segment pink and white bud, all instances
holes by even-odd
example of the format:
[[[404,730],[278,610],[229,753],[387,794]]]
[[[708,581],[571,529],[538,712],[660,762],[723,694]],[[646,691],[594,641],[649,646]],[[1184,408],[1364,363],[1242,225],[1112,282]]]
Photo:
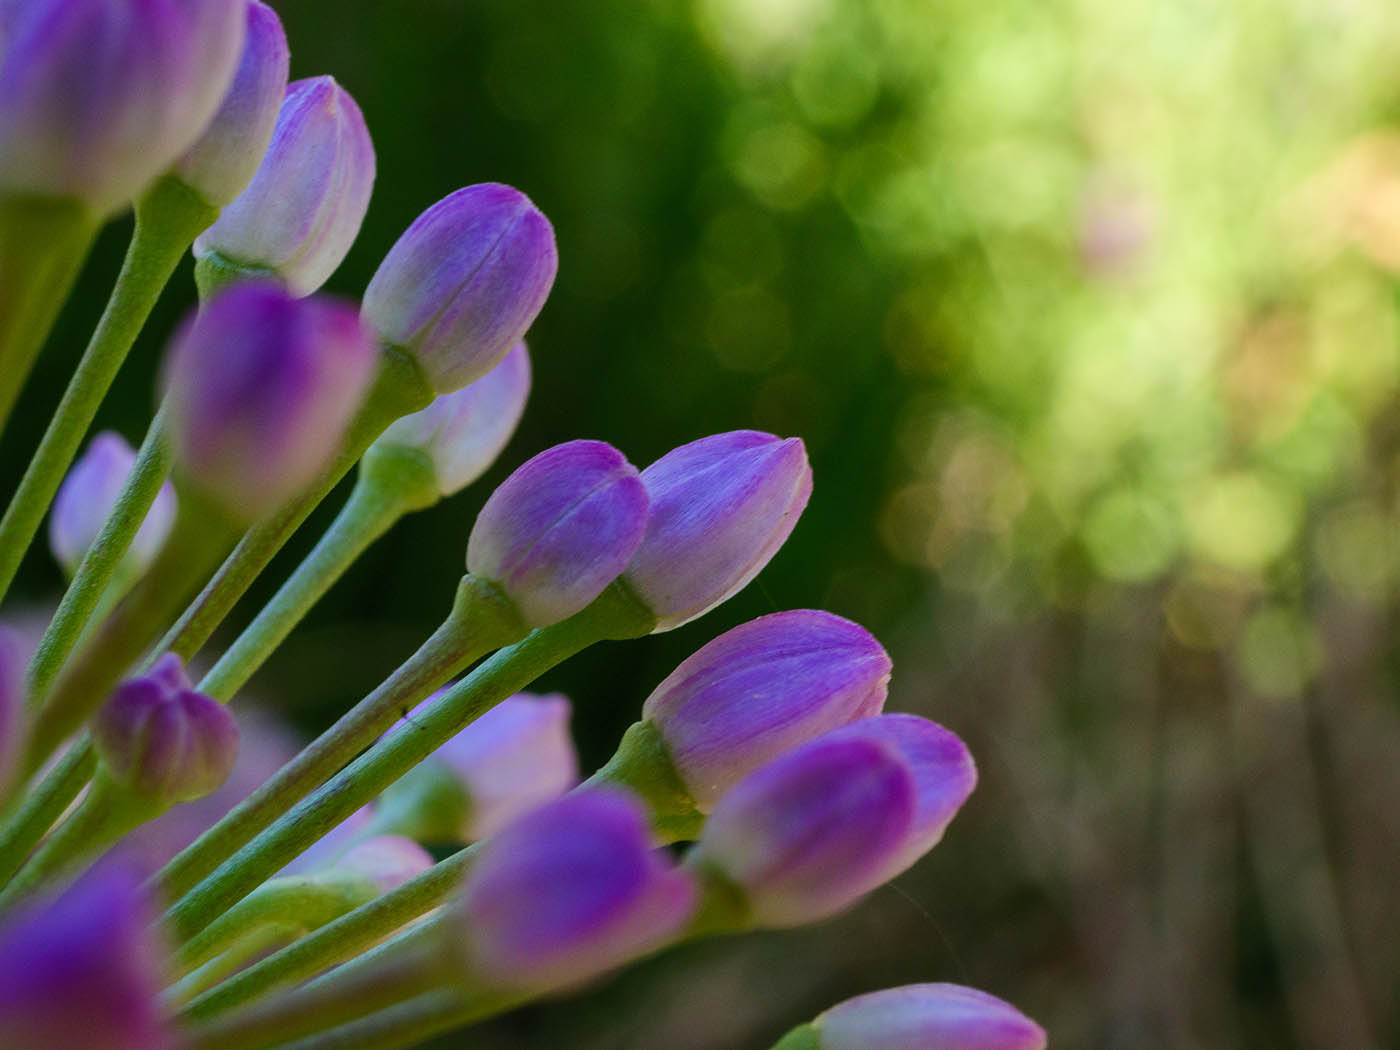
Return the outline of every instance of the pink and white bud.
[[[64,479],[55,498],[49,521],[48,534],[51,552],[69,577],[73,575],[90,547],[96,541],[135,463],[136,455],[122,436],[110,430],[96,435]],[[174,521],[176,506],[174,490],[167,482],[162,488],[119,565],[118,575],[132,580],[141,574],[160,550]]]
[[[394,421],[374,444],[377,448],[402,447],[418,450],[432,463],[438,491],[444,498],[455,494],[484,474],[505,447],[522,417],[531,382],[530,360],[525,344],[521,341],[490,372],[459,390],[438,396],[427,408]]]
[[[219,219],[195,241],[194,253],[198,261],[217,256],[223,263],[276,275],[294,295],[304,296],[319,288],[340,264],[357,235],[368,207],[375,175],[375,154],[361,112],[352,97],[330,76],[295,81],[287,89],[272,136],[261,163],[247,188],[223,210]]]
[[[817,1039],[814,1050],[1022,1050],[1044,1050],[1047,1035],[1041,1027],[1006,1002],[977,989],[946,983],[927,983],[887,989],[852,998],[826,1011],[810,1023]]]
[[[167,805],[194,800],[215,792],[229,776],[237,756],[239,733],[231,712],[217,701],[194,691],[176,655],[168,653],[146,675],[130,679],[118,686],[93,719],[93,744],[110,779],[142,797]]]

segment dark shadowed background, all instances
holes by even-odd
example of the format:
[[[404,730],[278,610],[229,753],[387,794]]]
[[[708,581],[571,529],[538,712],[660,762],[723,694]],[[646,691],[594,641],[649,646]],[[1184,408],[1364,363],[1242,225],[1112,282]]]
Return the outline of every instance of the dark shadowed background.
[[[803,436],[815,467],[816,493],[792,539],[754,584],[719,610],[673,633],[584,653],[541,683],[570,694],[585,767],[602,761],[651,688],[685,655],[728,626],[773,609],[816,605],[862,621],[882,638],[896,662],[889,707],[926,714],[963,734],[980,760],[982,784],[937,851],[849,915],[816,928],[699,946],[667,955],[566,1001],[520,1012],[440,1045],[581,1050],[764,1050],[786,1029],[847,995],[909,981],[957,980],[1006,997],[1046,1025],[1057,1047],[1361,1049],[1400,1045],[1400,715],[1396,686],[1400,337],[1400,10],[1386,0],[1284,0],[1226,5],[1142,0],[601,0],[583,5],[517,0],[280,0],[297,77],[332,72],[360,102],[379,153],[378,183],[362,235],[328,288],[358,296],[388,246],[422,208],[465,183],[502,180],[525,190],[556,224],[561,268],[552,298],[530,335],[536,385],[521,429],[491,475],[448,503],[403,522],[327,597],[249,689],[309,730],[364,693],[423,639],[448,610],[474,514],[495,482],[537,450],[577,436],[613,441],[640,465],[697,435],[744,426]],[[0,490],[14,485],[104,300],[130,229],[126,220],[106,230],[0,451]],[[137,442],[150,415],[159,348],[194,295],[187,263],[160,307],[98,420]],[[332,497],[238,610],[245,623],[336,511]],[[37,608],[54,601],[61,577],[37,547],[14,592]]]

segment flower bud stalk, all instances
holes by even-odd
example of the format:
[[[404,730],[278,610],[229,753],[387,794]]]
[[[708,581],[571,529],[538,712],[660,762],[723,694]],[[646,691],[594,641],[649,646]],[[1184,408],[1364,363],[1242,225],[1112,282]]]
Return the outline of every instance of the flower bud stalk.
[[[280,771],[170,862],[159,875],[164,892],[172,899],[194,886],[233,852],[245,844],[389,729],[402,715],[467,666],[485,654],[524,637],[527,630],[495,587],[466,575],[459,587],[451,614],[414,655]],[[320,835],[310,836],[267,874],[272,875]],[[361,805],[370,800],[377,791],[365,797]]]
[[[165,177],[157,181],[135,204],[135,227],[120,274],[102,316],[0,524],[0,600],[6,592],[108,390],[172,273],[195,238],[219,213],[173,177]]]
[[[0,434],[4,431],[7,418],[88,252],[99,226],[97,215],[76,201],[20,197],[0,198]]]
[[[439,499],[432,468],[416,451],[398,446],[367,452],[349,499],[317,545],[200,682],[200,691],[224,701],[231,699],[327,591],[375,540],[382,536],[406,513],[433,505]]]
[[[621,581],[614,581],[590,606],[561,623],[535,631],[517,643],[496,653],[414,718],[418,732],[390,734],[299,803],[180,899],[166,915],[175,937],[188,938],[216,918],[327,831],[364,805],[486,710],[530,685],[538,676],[596,641],[641,637],[655,628],[655,616],[637,601]],[[352,750],[338,756],[341,764],[356,753]],[[173,884],[188,883],[186,874]]]

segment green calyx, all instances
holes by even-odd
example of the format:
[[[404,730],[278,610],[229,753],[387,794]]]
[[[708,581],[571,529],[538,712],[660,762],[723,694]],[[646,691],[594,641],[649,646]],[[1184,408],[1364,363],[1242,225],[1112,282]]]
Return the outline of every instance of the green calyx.
[[[254,279],[272,280],[282,283],[280,275],[273,269],[231,259],[217,252],[211,252],[196,259],[194,275],[200,302],[206,302],[221,291],[238,282]]]
[[[821,1040],[818,1032],[811,1024],[805,1024],[790,1030],[771,1050],[821,1050]]]
[[[659,730],[650,720],[635,722],[624,734],[614,755],[592,778],[592,783],[609,783],[624,787],[642,797],[651,813],[653,826],[659,836],[669,841],[688,841],[697,838],[705,817],[697,810],[688,790],[675,768]]]

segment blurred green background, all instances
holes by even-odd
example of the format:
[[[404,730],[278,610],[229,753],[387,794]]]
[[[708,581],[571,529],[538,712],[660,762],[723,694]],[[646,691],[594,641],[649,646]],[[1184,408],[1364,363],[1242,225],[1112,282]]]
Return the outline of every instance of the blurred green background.
[[[442,1047],[763,1050],[784,1030],[844,996],[891,984],[943,979],[985,987],[1040,1019],[1058,1047],[1252,1047],[1347,1050],[1400,1046],[1400,707],[1397,703],[1400,419],[1400,11],[1391,0],[940,0],[603,0],[581,5],[519,0],[280,0],[298,77],[333,72],[361,103],[379,152],[379,179],[364,231],[329,288],[355,296],[397,235],[425,205],[470,181],[505,180],[528,192],[556,224],[561,262],[555,293],[531,333],[536,385],[522,428],[491,476],[448,504],[404,522],[330,595],[256,680],[252,691],[309,729],[354,700],[404,657],[447,612],[473,514],[495,481],[538,449],[575,436],[611,440],[640,464],[705,432],[749,426],[805,438],[817,476],[813,502],[791,541],[757,582],[718,611],[671,634],[583,654],[542,683],[570,693],[586,766],[602,761],[646,694],[680,659],[725,627],[778,607],[821,606],[864,622],[895,657],[890,707],[924,713],[964,734],[979,758],[983,783],[939,850],[851,914],[823,926],[678,951],[578,996],[442,1041]],[[130,225],[108,229],[2,449],[0,488],[14,485],[105,297]],[[149,415],[158,348],[193,295],[187,268],[155,318],[99,420],[138,441]],[[332,499],[238,612],[245,622],[336,509]],[[58,571],[37,551],[16,592],[40,607],[57,593]]]

